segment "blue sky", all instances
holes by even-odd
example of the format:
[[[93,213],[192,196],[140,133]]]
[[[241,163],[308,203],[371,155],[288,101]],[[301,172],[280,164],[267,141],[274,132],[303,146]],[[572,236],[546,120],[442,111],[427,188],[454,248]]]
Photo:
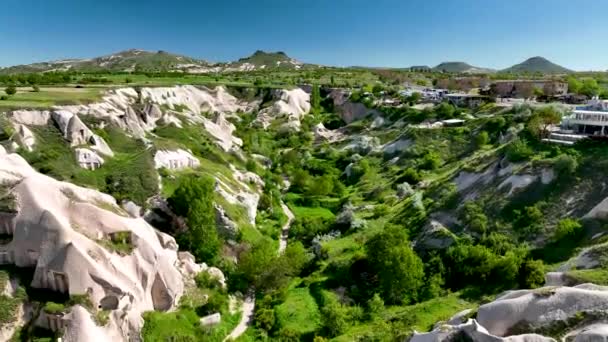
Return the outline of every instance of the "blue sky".
[[[229,61],[248,55],[257,49],[285,51],[291,56],[306,62],[341,66],[356,65],[401,67],[424,64],[433,66],[442,61],[465,61],[481,67],[504,68],[533,56],[540,55],[566,67],[578,70],[608,70],[608,19],[608,1],[600,0],[292,0],[162,0],[3,0],[0,10],[0,66],[4,66],[73,57],[93,57],[131,48],[168,51],[214,61]]]

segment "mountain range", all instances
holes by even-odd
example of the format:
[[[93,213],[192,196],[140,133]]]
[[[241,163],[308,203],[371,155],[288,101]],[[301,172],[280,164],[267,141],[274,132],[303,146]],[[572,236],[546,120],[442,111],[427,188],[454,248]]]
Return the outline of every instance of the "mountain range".
[[[298,70],[304,68],[316,68],[320,65],[303,63],[289,56],[283,51],[269,52],[258,50],[251,55],[231,62],[212,63],[204,60],[163,51],[155,52],[137,49],[131,49],[104,56],[87,59],[69,59],[0,68],[0,73],[6,74],[15,73],[65,71],[96,72],[100,71],[123,72],[144,71],[148,72],[169,71],[181,71],[191,73],[229,72],[240,71],[273,70]],[[536,56],[505,69],[499,70],[471,65],[465,62],[459,61],[442,62],[430,70],[437,72],[465,74],[485,74],[498,72],[505,73],[528,73],[561,74],[573,72],[571,70],[556,64],[542,57]],[[419,67],[409,69],[421,69]]]
[[[120,72],[149,71],[153,72],[162,71],[182,71],[192,73],[224,72],[237,71],[250,71],[268,69],[280,69],[295,70],[304,67],[314,67],[314,65],[302,63],[288,56],[283,52],[267,52],[259,50],[247,57],[241,58],[237,61],[225,63],[212,63],[204,60],[162,51],[155,52],[137,49],[131,49],[104,56],[87,59],[70,59],[13,66],[5,68],[0,68],[0,73],[8,74],[13,73],[45,72],[56,71],[70,71],[92,72],[103,71]]]

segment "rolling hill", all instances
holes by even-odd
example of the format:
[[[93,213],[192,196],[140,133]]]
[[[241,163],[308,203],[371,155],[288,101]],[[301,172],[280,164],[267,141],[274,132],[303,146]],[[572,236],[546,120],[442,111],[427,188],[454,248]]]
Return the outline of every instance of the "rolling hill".
[[[464,62],[443,62],[432,69],[435,71],[449,73],[467,73],[471,74],[486,73],[493,72],[493,70],[486,68],[476,67]]]
[[[528,59],[521,63],[500,71],[507,73],[532,73],[555,74],[560,74],[569,73],[573,71],[561,66],[556,64],[550,61],[543,57],[537,56]]]
[[[162,71],[183,70],[193,72],[206,70],[210,65],[208,62],[185,56],[161,51],[154,52],[137,49],[130,49],[108,55],[89,59],[71,59],[14,66],[0,70],[1,73],[16,73],[62,71],[70,70],[87,72],[94,71],[133,71],[137,70],[148,71]]]
[[[280,51],[276,52],[269,52],[258,50],[252,54],[252,55],[227,64],[225,70],[228,71],[247,71],[265,69],[299,69],[306,65],[305,64],[288,56],[285,52]]]

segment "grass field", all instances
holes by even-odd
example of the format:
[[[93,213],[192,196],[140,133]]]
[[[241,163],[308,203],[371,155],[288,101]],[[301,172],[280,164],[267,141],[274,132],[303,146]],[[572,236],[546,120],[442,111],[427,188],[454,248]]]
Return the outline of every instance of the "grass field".
[[[316,217],[332,219],[336,216],[331,212],[331,211],[325,208],[321,207],[304,207],[291,205],[290,208],[293,212],[296,217]]]
[[[69,105],[91,103],[101,99],[102,88],[98,88],[52,87],[41,87],[39,92],[35,92],[30,88],[18,88],[18,92],[14,95],[10,96],[5,100],[0,100],[0,110],[6,110],[22,108],[35,109],[44,109],[49,108],[55,105]]]
[[[285,301],[280,305],[276,307],[276,315],[279,325],[283,328],[303,334],[311,333],[317,330],[321,324],[321,319],[319,309],[314,298],[310,293],[308,288],[305,287],[301,288],[293,288],[289,289]]]

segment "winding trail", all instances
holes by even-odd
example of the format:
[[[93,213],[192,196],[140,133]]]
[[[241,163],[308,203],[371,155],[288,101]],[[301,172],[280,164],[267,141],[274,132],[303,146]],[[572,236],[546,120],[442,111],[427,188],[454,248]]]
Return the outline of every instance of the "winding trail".
[[[242,315],[241,319],[237,326],[232,331],[223,341],[228,341],[235,340],[243,334],[247,329],[253,318],[255,306],[255,291],[252,287],[246,296],[241,307]],[[287,247],[288,233],[294,219],[294,215],[285,203],[281,200],[281,207],[283,211],[288,218],[287,222],[282,226],[281,235],[279,243],[278,253],[282,254]]]
[[[281,200],[281,206],[283,211],[288,218],[287,222],[283,225],[281,232],[281,237],[280,237],[278,253],[281,254],[283,253],[287,246],[287,243],[289,230],[294,219],[294,215],[285,203]]]

